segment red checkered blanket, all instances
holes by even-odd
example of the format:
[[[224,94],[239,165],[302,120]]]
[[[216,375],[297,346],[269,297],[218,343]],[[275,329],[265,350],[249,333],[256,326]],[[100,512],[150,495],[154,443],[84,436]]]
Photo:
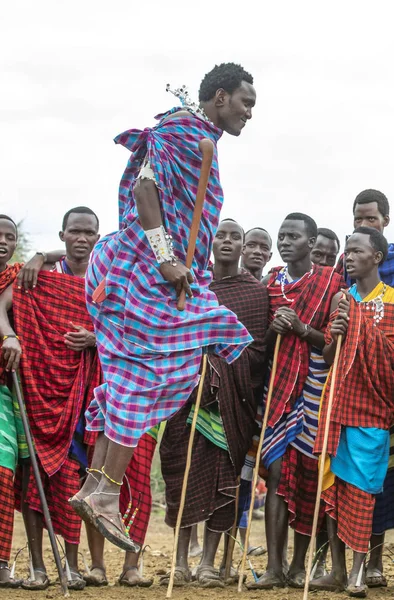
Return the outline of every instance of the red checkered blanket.
[[[93,326],[85,306],[84,279],[54,272],[41,272],[35,289],[27,293],[13,285],[13,308],[16,331],[21,339],[22,348],[21,371],[24,396],[31,429],[40,461],[46,472],[50,476],[57,472],[66,458],[80,414],[86,402],[91,400],[94,388],[100,384],[101,371],[97,353],[89,349],[79,353],[66,347],[63,335],[70,330],[70,321],[92,331]]]

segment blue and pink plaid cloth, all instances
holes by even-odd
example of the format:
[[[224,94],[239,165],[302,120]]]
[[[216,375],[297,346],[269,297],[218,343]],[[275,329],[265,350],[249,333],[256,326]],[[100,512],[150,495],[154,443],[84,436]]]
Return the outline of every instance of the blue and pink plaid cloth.
[[[132,152],[121,181],[119,194],[120,230],[101,239],[93,251],[86,278],[88,308],[95,324],[97,342],[105,383],[95,390],[95,397],[87,411],[88,430],[103,431],[109,439],[126,446],[136,446],[140,437],[155,425],[167,419],[182,407],[198,382],[202,348],[210,346],[229,363],[233,362],[252,339],[233,313],[218,303],[215,294],[209,290],[211,275],[208,268],[213,239],[218,225],[223,196],[219,180],[216,144],[223,131],[193,115],[175,116],[179,108],[158,117],[160,121],[155,127],[142,130],[129,130],[114,139]],[[194,277],[192,287],[194,299],[187,299],[184,312],[178,312],[175,290],[160,274],[152,251],[139,221],[133,195],[133,187],[144,159],[148,159],[157,181],[164,225],[173,237],[175,256],[185,261],[201,164],[201,155],[197,146],[202,138],[212,139],[215,147],[213,162],[198,236],[192,270]],[[92,302],[92,292],[105,277],[107,297],[99,305]]]

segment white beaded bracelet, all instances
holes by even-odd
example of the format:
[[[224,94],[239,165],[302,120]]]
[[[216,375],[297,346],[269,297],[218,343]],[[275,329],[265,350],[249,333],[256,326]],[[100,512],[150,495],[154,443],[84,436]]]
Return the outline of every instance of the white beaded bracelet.
[[[176,258],[173,251],[172,235],[168,234],[162,225],[159,227],[144,231],[157,261],[159,265],[165,262],[170,262],[172,266],[176,266]]]

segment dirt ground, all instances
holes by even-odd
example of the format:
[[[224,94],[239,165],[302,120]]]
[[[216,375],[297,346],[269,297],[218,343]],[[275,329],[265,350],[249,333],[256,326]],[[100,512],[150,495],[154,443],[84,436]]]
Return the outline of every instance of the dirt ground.
[[[71,592],[70,595],[84,599],[120,600],[131,597],[137,600],[164,600],[167,588],[158,586],[160,575],[169,570],[172,550],[172,531],[164,524],[163,513],[153,513],[147,538],[148,549],[144,558],[144,576],[154,576],[155,582],[151,588],[145,589],[119,587],[115,583],[122,569],[123,552],[108,544],[106,548],[107,575],[111,585],[101,588],[86,588],[81,592]],[[174,600],[191,600],[195,598],[227,600],[254,600],[261,597],[262,591],[244,591],[239,595],[235,586],[222,589],[203,590],[192,584],[183,588],[174,588],[173,595]],[[394,598],[394,562],[390,555],[390,550],[394,556],[394,534],[388,536],[385,554],[385,572],[389,582],[389,588],[369,591],[369,598],[378,600]],[[30,592],[19,589],[14,590],[0,589],[0,600],[13,599],[17,600],[28,597],[37,600],[57,599],[62,597],[60,586],[56,582],[44,592]],[[302,600],[302,591],[291,589],[278,589],[264,592],[264,597],[268,600]],[[14,551],[24,546],[25,536],[22,521],[18,513],[15,524]],[[45,533],[45,555],[48,573],[51,580],[56,581],[55,567],[48,538]],[[251,540],[252,545],[260,545],[264,539],[264,530],[263,521],[253,521]],[[27,554],[25,550],[17,564],[16,576],[23,577],[27,571]],[[310,593],[310,597],[316,600],[323,600],[348,597],[344,594],[327,593]],[[253,568],[259,570],[265,569],[266,556],[252,558]],[[85,535],[82,537],[81,550],[89,564],[88,548]],[[236,565],[240,559],[241,553],[237,545],[234,555]],[[197,565],[198,559],[190,559],[191,566]],[[248,581],[252,579],[251,571],[247,571]],[[223,549],[219,548],[218,563]],[[202,526],[199,530],[200,542],[202,535]],[[291,556],[292,542],[290,536],[290,554]],[[83,568],[82,558],[79,567]]]

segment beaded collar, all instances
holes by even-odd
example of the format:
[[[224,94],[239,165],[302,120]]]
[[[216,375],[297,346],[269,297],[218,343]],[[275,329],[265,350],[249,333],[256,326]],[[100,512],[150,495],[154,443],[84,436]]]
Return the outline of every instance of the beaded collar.
[[[171,89],[170,84],[166,84],[166,91],[171,93],[180,100],[183,107],[190,112],[200,117],[204,120],[208,122],[213,125],[212,121],[208,117],[205,112],[204,109],[191,99],[187,87],[184,85],[179,88]]]

